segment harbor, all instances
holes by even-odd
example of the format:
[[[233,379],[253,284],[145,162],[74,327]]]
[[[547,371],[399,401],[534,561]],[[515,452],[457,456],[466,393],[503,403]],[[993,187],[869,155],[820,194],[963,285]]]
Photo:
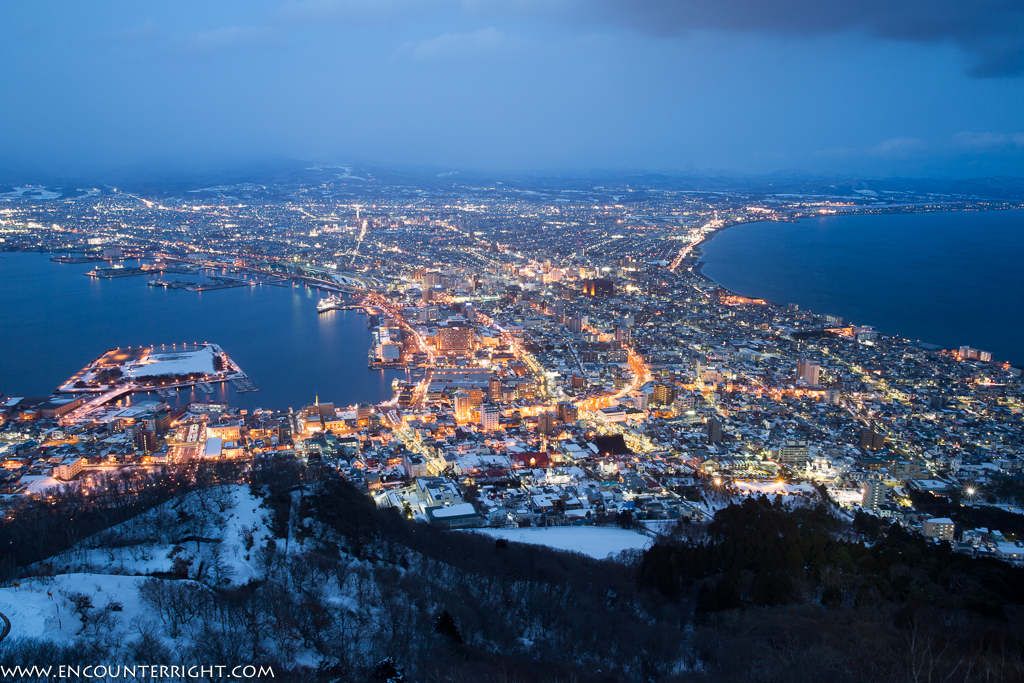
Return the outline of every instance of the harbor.
[[[206,277],[151,273],[151,277],[98,279],[80,277],[97,264],[66,265],[51,261],[48,253],[6,253],[0,281],[11,315],[24,322],[31,335],[8,347],[10,355],[24,362],[0,364],[0,374],[7,395],[30,395],[65,384],[71,375],[87,365],[105,348],[147,347],[162,340],[216,341],[261,390],[238,393],[230,382],[209,382],[214,392],[207,395],[198,385],[171,389],[173,399],[159,397],[151,387],[119,397],[124,402],[164,401],[173,407],[208,399],[246,409],[299,407],[317,392],[330,395],[340,402],[388,400],[396,370],[368,371],[364,353],[373,340],[361,308],[317,314],[317,301],[329,294],[328,288],[285,281],[283,286],[237,287],[197,294],[147,284],[152,280],[204,283]],[[237,268],[212,268],[197,263],[202,274],[237,275]],[[261,280],[261,285],[273,285],[281,276],[245,273]],[[39,298],[40,287],[62,292],[61,296]],[[114,324],[114,320],[131,320],[131,325]],[[350,305],[363,299],[357,296],[347,300]],[[166,258],[166,265],[182,265]]]
[[[229,382],[237,393],[260,391],[258,386],[217,344],[204,343],[200,344],[177,344],[147,347],[127,347],[107,350],[59,387],[57,393],[66,394],[69,408],[60,418],[64,424],[73,424],[94,419],[97,411],[106,409],[109,404],[136,393],[154,393],[163,400],[175,400],[178,389],[194,387],[206,395],[214,394],[213,384]]]

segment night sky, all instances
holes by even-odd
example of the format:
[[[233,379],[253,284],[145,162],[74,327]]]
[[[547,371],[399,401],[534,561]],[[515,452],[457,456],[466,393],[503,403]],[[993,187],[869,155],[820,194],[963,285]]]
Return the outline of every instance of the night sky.
[[[0,163],[8,168],[107,169],[140,164],[192,165],[238,163],[280,156],[324,162],[371,162],[473,169],[551,171],[610,169],[678,170],[715,169],[755,174],[789,169],[875,176],[967,177],[1024,174],[1024,0],[714,0],[373,0],[33,1],[0,4]]]

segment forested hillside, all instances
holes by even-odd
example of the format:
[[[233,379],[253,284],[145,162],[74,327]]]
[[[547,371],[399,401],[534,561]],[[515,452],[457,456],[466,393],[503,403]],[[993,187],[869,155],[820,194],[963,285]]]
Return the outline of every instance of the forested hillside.
[[[60,630],[14,633],[0,645],[4,663],[59,662],[241,662],[273,665],[278,680],[299,681],[831,681],[1011,681],[1024,679],[1021,636],[1024,571],[995,560],[973,559],[863,516],[852,524],[822,508],[789,510],[762,497],[721,510],[710,524],[685,524],[647,550],[605,560],[463,532],[448,532],[375,507],[373,501],[331,471],[268,461],[248,473],[232,472],[250,483],[227,482],[228,473],[198,473],[184,481],[161,484],[162,496],[110,497],[110,510],[70,499],[23,512],[39,528],[69,527],[65,541],[6,555],[8,578],[20,583],[16,600],[53,592],[71,614]],[[5,547],[26,536],[16,518],[0,528]]]

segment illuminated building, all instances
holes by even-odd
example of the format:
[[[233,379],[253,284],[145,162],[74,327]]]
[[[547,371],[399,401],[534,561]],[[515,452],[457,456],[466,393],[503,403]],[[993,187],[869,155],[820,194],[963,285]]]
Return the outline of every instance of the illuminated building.
[[[934,518],[923,522],[923,532],[926,537],[953,541],[955,532],[955,524],[950,518]]]
[[[480,423],[483,429],[488,431],[493,430],[498,428],[500,419],[501,411],[499,407],[491,403],[486,403],[481,406],[480,413]]]
[[[521,381],[516,383],[516,397],[522,399],[530,400],[536,397],[537,387],[536,383],[533,381]]]
[[[695,404],[695,399],[692,393],[684,393],[676,397],[673,402],[675,408],[680,411],[684,411],[693,409]]]
[[[467,419],[470,412],[471,406],[470,396],[468,392],[460,391],[454,395],[454,405],[457,418],[461,421],[465,421]]]
[[[437,334],[437,345],[440,351],[460,351],[469,350],[473,349],[474,328],[463,325],[440,327]]]
[[[882,481],[876,478],[871,478],[865,484],[863,490],[863,506],[875,512],[880,505],[884,503],[886,495],[886,486]]]
[[[990,362],[992,359],[992,352],[984,351],[967,346],[960,346],[958,352],[958,357],[962,360],[978,360],[984,362]]]
[[[53,468],[53,477],[66,481],[71,479],[82,471],[86,462],[84,458],[79,457],[77,458],[69,458]]]
[[[659,384],[654,387],[653,402],[658,404],[665,405],[671,404],[674,399],[674,389],[672,386],[664,384]]]
[[[139,428],[134,431],[133,438],[134,445],[140,450],[147,454],[152,453],[156,451],[156,435],[150,430],[143,428]]]
[[[870,429],[860,429],[859,442],[859,447],[872,450],[879,450],[885,447],[885,437],[882,435],[877,433]]]
[[[626,412],[618,405],[608,407],[599,409],[598,414],[603,421],[611,423],[626,422]]]
[[[585,280],[583,284],[583,293],[589,296],[612,296],[614,293],[614,285],[611,280],[598,278]]]
[[[39,405],[38,408],[43,419],[56,419],[72,411],[85,403],[85,398],[78,398],[76,399],[52,400]]]
[[[820,366],[805,360],[798,361],[798,372],[797,370],[798,379],[805,381],[810,386],[817,386],[819,383]]]
[[[778,458],[779,462],[787,464],[805,464],[809,459],[809,447],[807,441],[790,441],[778,447]]]

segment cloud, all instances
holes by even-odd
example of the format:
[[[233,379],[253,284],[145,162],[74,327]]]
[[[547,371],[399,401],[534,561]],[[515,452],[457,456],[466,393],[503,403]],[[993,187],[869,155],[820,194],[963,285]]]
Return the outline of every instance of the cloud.
[[[412,59],[425,61],[430,60],[477,55],[494,52],[509,45],[511,41],[506,35],[493,27],[469,33],[449,33],[415,43],[406,43],[401,46],[398,51],[400,55],[406,55]]]
[[[153,19],[149,19],[144,22],[122,30],[106,32],[102,34],[103,41],[109,44],[134,45],[145,43],[151,43],[155,39],[161,38],[163,35],[157,23]]]
[[[889,161],[902,161],[915,159],[938,158],[961,159],[979,157],[994,157],[999,156],[1014,157],[1019,156],[1024,147],[1024,132],[1001,133],[964,131],[949,137],[924,139],[910,137],[894,137],[866,147],[852,148],[832,148],[816,152],[814,156],[851,159],[856,158],[868,158]]]
[[[918,138],[906,137],[898,137],[885,140],[875,145],[868,150],[869,155],[885,159],[905,159],[920,152],[926,151],[929,146],[926,142]]]
[[[229,26],[207,31],[199,31],[192,34],[187,41],[190,48],[204,52],[219,52],[250,48],[272,47],[280,43],[279,37],[271,30],[260,27],[249,27]]]
[[[815,36],[859,31],[876,38],[916,44],[952,44],[964,50],[974,60],[968,71],[974,77],[1024,76],[1024,0],[287,0],[276,15],[290,22],[336,21],[351,24],[371,22],[410,22],[429,17],[462,15],[497,24],[502,19],[544,20],[566,24],[618,27],[667,38],[704,30],[756,33],[783,37]]]
[[[289,23],[316,23],[325,21],[347,23],[375,23],[413,20],[418,17],[454,9],[459,9],[460,3],[453,0],[288,0],[275,13],[278,18]]]
[[[879,38],[919,44],[951,42],[971,54],[975,61],[969,73],[977,77],[1024,76],[1024,3],[1020,0],[781,0],[620,0],[579,0],[570,8],[563,4],[563,9],[586,21],[614,22],[656,35],[671,36],[702,29],[754,32],[782,36],[831,34],[847,31],[862,31]]]
[[[953,136],[952,145],[955,149],[980,152],[989,151],[1001,151],[1017,149],[1024,149],[1024,132],[1002,133],[985,132],[981,133],[964,131]]]
[[[141,24],[119,31],[100,34],[95,40],[106,47],[117,51],[126,50],[140,58],[161,60],[182,58],[191,59],[206,59],[225,53],[241,50],[275,48],[285,44],[284,35],[272,29],[256,26],[229,26],[208,30],[173,30],[150,19]]]

